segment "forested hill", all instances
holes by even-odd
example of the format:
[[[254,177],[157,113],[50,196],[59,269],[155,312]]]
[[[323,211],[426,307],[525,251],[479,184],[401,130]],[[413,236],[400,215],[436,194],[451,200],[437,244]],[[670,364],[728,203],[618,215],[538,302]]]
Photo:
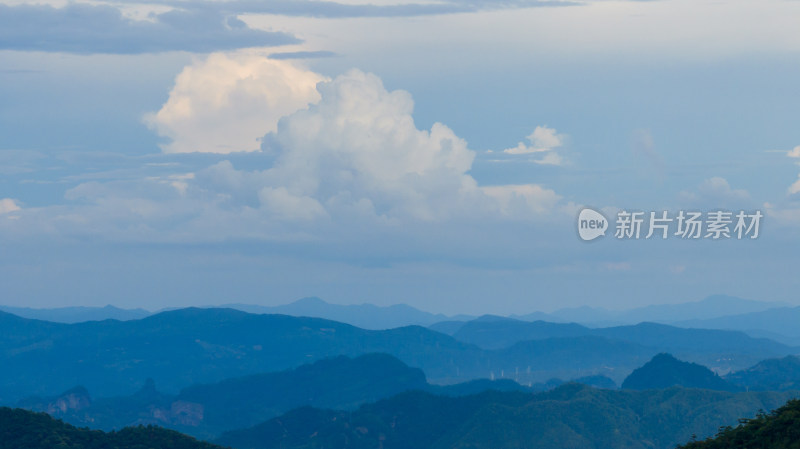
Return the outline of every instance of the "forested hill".
[[[769,414],[760,413],[755,419],[741,419],[742,424],[737,427],[727,427],[722,429],[715,438],[702,441],[691,442],[681,447],[683,449],[716,449],[739,448],[762,449],[800,449],[800,400],[792,400],[782,407]]]
[[[721,425],[735,425],[740,417],[755,416],[759,409],[768,410],[777,408],[796,395],[789,392],[744,392],[736,393],[675,387],[663,390],[633,391],[602,390],[575,384],[568,384],[545,393],[501,392],[492,391],[470,396],[447,397],[421,392],[408,392],[364,406],[353,412],[324,410],[307,407],[294,410],[251,428],[227,433],[214,442],[240,449],[372,449],[380,447],[387,449],[512,449],[526,447],[542,449],[582,448],[591,449],[672,449],[696,435],[702,438],[713,435]]]
[[[222,449],[221,447],[197,440],[174,431],[152,426],[126,428],[120,431],[107,433],[78,428],[54,419],[45,413],[36,413],[20,409],[0,408],[0,449],[51,449],[56,448],[73,449]]]

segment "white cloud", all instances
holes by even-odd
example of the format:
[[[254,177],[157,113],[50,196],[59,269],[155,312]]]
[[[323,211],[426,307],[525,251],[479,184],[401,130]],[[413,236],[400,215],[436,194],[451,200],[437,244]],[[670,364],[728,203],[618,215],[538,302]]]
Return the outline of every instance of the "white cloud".
[[[281,118],[274,132],[268,134],[269,154],[263,155],[273,160],[271,168],[261,171],[238,170],[226,160],[196,174],[198,188],[224,196],[226,202],[256,208],[268,216],[283,221],[313,221],[321,219],[348,222],[355,221],[396,225],[407,221],[440,222],[457,218],[492,219],[498,218],[527,219],[556,211],[561,199],[554,191],[535,184],[482,187],[468,174],[476,154],[447,126],[437,122],[428,130],[418,129],[412,116],[414,104],[410,94],[401,90],[387,91],[378,76],[352,69],[331,81],[318,83],[319,102]],[[528,137],[532,143],[541,147],[553,148],[561,144],[562,137],[550,128],[539,127]],[[554,163],[553,158],[544,158],[545,163]]]
[[[712,177],[702,182],[694,192],[684,191],[680,192],[679,198],[686,206],[720,208],[728,208],[735,209],[749,206],[752,201],[749,193],[743,189],[733,189],[727,180],[721,177]]]
[[[774,223],[785,226],[790,226],[796,228],[800,222],[800,208],[796,207],[796,205],[786,204],[780,205],[767,202],[763,204],[763,209],[766,216]]]
[[[699,191],[704,194],[714,195],[718,195],[735,199],[747,200],[749,197],[748,191],[741,189],[732,189],[727,180],[721,177],[712,177],[703,182],[700,187]]]
[[[267,174],[275,185],[285,186],[294,194],[314,197],[324,203],[333,198],[346,196],[357,202],[368,198],[379,215],[412,217],[425,220],[436,220],[446,217],[455,209],[470,207],[471,196],[480,195],[476,181],[466,173],[470,168],[475,155],[467,146],[466,142],[445,125],[436,122],[429,130],[418,130],[412,117],[413,100],[406,91],[387,91],[377,76],[353,69],[330,82],[319,84],[320,102],[281,120],[273,139],[277,144],[279,153],[275,165]]]
[[[561,165],[564,159],[554,151],[563,145],[565,136],[561,134],[558,134],[556,130],[545,126],[537,126],[531,134],[526,137],[530,144],[520,142],[514,147],[503,150],[503,153],[511,155],[521,155],[542,154],[543,156],[539,159],[532,159],[533,162],[544,165]]]
[[[291,194],[286,188],[282,187],[275,188],[269,187],[264,187],[259,193],[259,197],[263,205],[265,206],[280,218],[292,221],[306,221],[321,217],[328,216],[322,205],[316,200],[307,196],[299,196]]]
[[[798,180],[797,180],[787,188],[788,194],[792,195],[797,194],[800,190],[800,175],[798,175]],[[787,151],[787,156],[791,158],[796,158],[794,159],[800,158],[800,146],[797,146],[791,150]]]
[[[555,129],[550,128],[546,126],[537,126],[533,132],[525,138],[530,142],[529,146],[520,141],[516,147],[503,150],[504,153],[511,154],[526,154],[551,151],[553,149],[563,145],[563,136],[558,134]]]
[[[4,214],[20,210],[21,209],[15,200],[8,198],[0,199],[0,214]]]
[[[306,107],[310,103],[318,101],[319,95],[315,87],[324,77],[311,71],[302,69],[290,62],[270,59],[256,50],[243,50],[233,53],[216,53],[185,68],[177,77],[169,98],[159,111],[145,116],[145,122],[160,135],[171,140],[161,148],[168,153],[204,152],[215,153],[228,153],[242,151],[257,151],[260,147],[259,139],[268,132],[275,131],[279,118]]]
[[[538,160],[534,160],[533,162],[541,165],[563,165],[563,159],[558,153],[550,152],[545,154],[543,158]]]
[[[793,184],[792,183],[788,189],[788,193],[791,195],[797,194],[800,190],[800,175],[798,175],[798,180],[796,180]]]
[[[544,188],[538,185],[526,184],[522,185],[487,186],[482,188],[483,192],[498,201],[502,212],[508,215],[524,215],[532,211],[536,213],[547,213],[553,210],[562,198],[552,190]]]
[[[262,152],[218,161],[205,168],[162,165],[147,166],[152,175],[113,181],[97,179],[79,184],[65,193],[66,206],[40,208],[25,215],[39,223],[47,223],[51,233],[104,235],[112,240],[193,241],[221,241],[238,238],[274,241],[357,241],[367,235],[412,235],[413,230],[433,226],[453,232],[500,221],[516,226],[518,222],[574,216],[555,191],[536,184],[481,187],[469,173],[476,154],[449,127],[437,122],[428,129],[418,129],[412,116],[414,103],[408,91],[388,91],[378,76],[354,69],[326,82],[314,83],[314,96],[305,90],[321,76],[283,61],[255,61],[256,56],[229,55],[210,55],[207,61],[195,63],[184,71],[163,110],[151,120],[159,125],[181,123],[180,136],[167,151],[217,151],[230,138],[236,143],[243,133],[265,138]],[[530,136],[536,145],[556,145],[561,139],[552,129],[541,127]],[[285,105],[301,97],[317,100],[279,116],[275,110],[263,111],[264,104]],[[248,78],[242,73],[282,73],[273,84]],[[244,127],[239,129],[233,118],[225,117],[234,105],[256,105],[239,112]],[[228,128],[215,128],[214,117],[234,127],[233,137]],[[238,166],[243,159],[264,169]],[[209,88],[202,89],[202,80],[209,80]],[[184,122],[174,118],[185,112]]]

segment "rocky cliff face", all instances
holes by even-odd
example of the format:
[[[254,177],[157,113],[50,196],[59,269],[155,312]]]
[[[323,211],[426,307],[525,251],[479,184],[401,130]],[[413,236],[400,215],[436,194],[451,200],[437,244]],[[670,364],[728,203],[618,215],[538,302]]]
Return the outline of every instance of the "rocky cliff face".
[[[59,397],[53,402],[47,405],[46,412],[52,416],[62,415],[70,411],[77,411],[89,407],[91,404],[91,399],[88,394],[72,393]]]
[[[92,400],[87,390],[83,387],[76,387],[67,391],[56,397],[44,398],[33,398],[20,402],[17,406],[39,412],[45,412],[60,419],[69,413],[85,409],[91,406]]]

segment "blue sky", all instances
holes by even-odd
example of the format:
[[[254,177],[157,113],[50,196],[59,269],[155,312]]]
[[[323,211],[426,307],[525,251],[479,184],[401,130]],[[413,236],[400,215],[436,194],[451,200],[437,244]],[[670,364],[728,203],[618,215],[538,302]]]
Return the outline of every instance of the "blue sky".
[[[236,302],[277,304],[312,295],[337,303],[410,304],[430,311],[450,313],[518,313],[584,305],[618,308],[696,300],[717,293],[799,304],[796,249],[799,241],[800,83],[800,3],[782,0],[713,2],[688,0],[551,2],[405,1],[59,2],[0,1],[0,285],[4,304],[33,306],[104,305],[151,308]],[[601,239],[587,244],[576,236],[576,215],[584,204],[602,210],[612,219],[618,210],[761,210],[765,215],[758,240],[709,241]]]

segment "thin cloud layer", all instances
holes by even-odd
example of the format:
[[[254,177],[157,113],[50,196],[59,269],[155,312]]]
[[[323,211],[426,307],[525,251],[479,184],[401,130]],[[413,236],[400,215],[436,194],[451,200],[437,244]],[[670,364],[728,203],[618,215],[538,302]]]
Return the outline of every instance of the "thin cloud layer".
[[[121,11],[114,6],[79,3],[69,3],[61,9],[46,5],[24,5],[12,6],[0,4],[0,49],[26,51],[61,52],[83,54],[135,54],[174,51],[208,52],[249,47],[293,44],[301,42],[290,34],[251,29],[234,15],[227,15],[220,12],[206,9],[191,10],[175,9],[159,14],[151,14],[148,20],[134,20],[124,17]]]
[[[382,5],[374,2],[356,3],[310,0],[280,0],[267,2],[256,0],[233,0],[223,2],[211,1],[193,2],[191,8],[232,13],[271,14],[289,16],[323,18],[349,18],[408,17],[463,13],[518,8],[571,6],[581,4],[577,2],[554,0],[515,0],[500,2],[489,0],[449,0],[433,2],[400,1]],[[183,8],[188,6],[183,1],[166,1],[165,4]]]

